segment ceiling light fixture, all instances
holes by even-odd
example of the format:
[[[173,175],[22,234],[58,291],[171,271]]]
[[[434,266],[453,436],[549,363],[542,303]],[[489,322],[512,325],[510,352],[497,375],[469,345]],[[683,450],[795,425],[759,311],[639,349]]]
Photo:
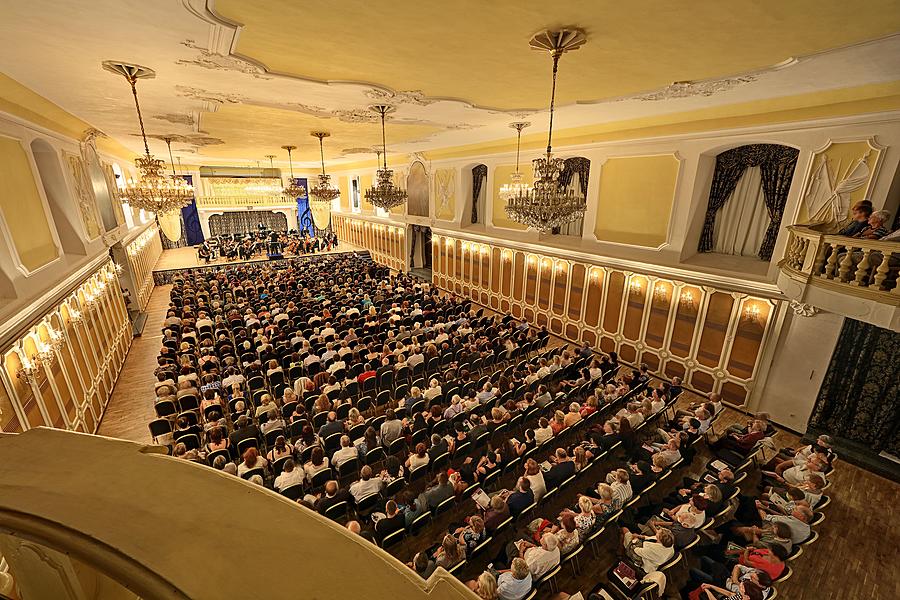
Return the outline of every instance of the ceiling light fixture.
[[[507,201],[505,211],[511,219],[545,234],[550,233],[556,228],[583,217],[586,209],[586,198],[576,189],[568,189],[559,182],[559,177],[564,167],[564,160],[552,156],[552,133],[558,65],[559,59],[564,53],[578,49],[586,42],[585,34],[579,29],[563,29],[558,31],[545,31],[535,35],[530,42],[532,49],[548,51],[553,61],[552,74],[552,88],[549,112],[549,126],[546,156],[533,160],[534,180],[532,187],[527,191],[521,191]]]
[[[293,145],[285,145],[281,147],[288,152],[290,173],[290,178],[289,185],[285,187],[282,191],[283,194],[294,201],[298,198],[306,196],[306,188],[300,184],[298,180],[294,178],[292,167],[292,151],[296,149],[297,147]]]
[[[325,173],[324,152],[323,139],[330,136],[330,132],[318,131],[316,132],[310,132],[312,136],[318,138],[320,146],[320,152],[322,171],[318,176],[318,183],[310,189],[310,198],[314,201],[319,202],[324,204],[329,203],[340,195],[339,190],[332,186],[330,181],[331,177]]]
[[[194,189],[182,178],[173,176],[164,175],[164,161],[154,158],[150,153],[135,85],[139,79],[155,77],[155,72],[145,67],[112,61],[104,61],[102,65],[104,69],[124,77],[130,83],[145,151],[145,155],[136,159],[135,164],[140,174],[139,180],[128,179],[118,195],[132,207],[159,214],[179,209],[190,203],[194,196]]]
[[[396,111],[395,107],[387,105],[375,105],[370,107],[372,111],[380,114],[381,118],[383,143],[382,152],[384,159],[384,165],[377,170],[376,183],[365,192],[365,199],[375,206],[387,211],[406,202],[408,198],[406,191],[393,185],[393,171],[387,168],[387,161],[385,127],[386,114]]]
[[[522,182],[522,175],[519,170],[520,156],[520,146],[522,130],[531,124],[528,122],[515,122],[510,124],[510,127],[516,129],[517,133],[517,141],[516,168],[514,173],[510,175],[510,182],[502,185],[499,192],[500,198],[508,204],[510,200],[517,196],[530,194],[531,189],[531,185]]]

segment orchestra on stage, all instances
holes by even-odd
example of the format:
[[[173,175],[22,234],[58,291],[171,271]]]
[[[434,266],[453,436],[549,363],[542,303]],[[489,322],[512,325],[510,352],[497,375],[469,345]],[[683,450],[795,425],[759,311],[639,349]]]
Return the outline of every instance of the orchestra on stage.
[[[222,234],[211,237],[198,246],[198,259],[207,263],[223,258],[229,261],[244,261],[265,257],[273,260],[289,255],[293,256],[331,250],[339,244],[336,234],[331,231],[321,232],[317,235],[311,236],[308,230],[272,231],[260,223],[257,231],[243,234]]]

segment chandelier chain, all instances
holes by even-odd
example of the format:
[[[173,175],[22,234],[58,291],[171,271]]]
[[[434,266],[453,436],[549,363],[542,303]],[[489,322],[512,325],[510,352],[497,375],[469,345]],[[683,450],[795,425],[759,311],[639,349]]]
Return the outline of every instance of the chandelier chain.
[[[141,111],[139,104],[136,86],[137,79],[133,74],[126,77],[130,84],[133,95],[135,105],[144,146],[146,155],[149,156],[150,152]]]
[[[554,52],[553,55],[552,80],[552,87],[549,114],[549,126],[548,133],[547,156],[551,155],[552,151],[552,134],[555,103],[555,97],[557,82],[558,67],[559,59],[562,54],[561,52]]]
[[[172,152],[171,145],[172,137],[166,137],[165,140],[170,156],[170,163],[172,168],[172,172],[173,178],[177,177],[176,171],[174,165],[174,160]]]

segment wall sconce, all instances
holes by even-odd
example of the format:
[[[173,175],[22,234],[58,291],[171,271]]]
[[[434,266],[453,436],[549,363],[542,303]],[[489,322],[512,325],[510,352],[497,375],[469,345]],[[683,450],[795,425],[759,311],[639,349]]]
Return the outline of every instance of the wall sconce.
[[[466,243],[463,243],[461,247],[462,249],[462,253],[464,254],[468,251],[469,247],[469,245],[466,241]]]
[[[654,297],[655,301],[659,303],[663,303],[667,301],[667,289],[663,284],[657,283],[654,287]]]
[[[55,349],[49,344],[39,340],[36,345],[37,349],[36,357],[41,364],[45,369],[49,369],[55,358]]]
[[[636,279],[632,279],[631,283],[630,284],[630,288],[632,293],[640,293],[641,291],[641,284],[640,280]]]
[[[480,253],[483,255],[487,254],[489,251],[489,247],[485,245],[482,245],[480,249]]]
[[[501,255],[503,261],[506,262],[511,262],[512,254],[509,250],[504,250]]]
[[[16,353],[19,357],[20,365],[16,372],[17,377],[25,381],[29,384],[33,384],[35,381],[36,374],[40,364],[34,362],[26,356],[25,352],[16,349]]]
[[[531,266],[535,265],[537,261],[536,257],[532,255],[528,257],[528,264]]]
[[[694,296],[692,292],[687,290],[680,293],[679,303],[680,307],[685,310],[692,310],[694,307]]]
[[[743,319],[744,321],[749,323],[758,324],[760,320],[761,311],[759,305],[755,303],[747,303],[745,305]]]
[[[79,310],[75,309],[69,309],[68,313],[69,315],[69,321],[73,326],[78,324],[82,322],[83,318],[82,314]]]
[[[590,272],[590,280],[595,281],[599,280],[600,276],[600,270],[597,268],[592,268]]]
[[[445,241],[445,245],[448,247],[452,246],[452,241],[450,238],[446,238]]]
[[[566,263],[562,262],[557,262],[556,264],[556,268],[557,272],[564,272],[566,268]]]
[[[64,344],[65,341],[62,332],[56,330],[51,326],[48,323],[46,327],[49,340],[49,343],[54,350],[61,348]]]

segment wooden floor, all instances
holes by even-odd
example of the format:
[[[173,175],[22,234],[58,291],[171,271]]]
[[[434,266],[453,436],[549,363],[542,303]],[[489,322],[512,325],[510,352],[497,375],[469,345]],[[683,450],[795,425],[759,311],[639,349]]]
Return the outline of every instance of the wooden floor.
[[[900,525],[896,500],[900,498],[900,485],[849,464],[839,462],[831,478],[832,486],[827,492],[834,500],[825,510],[826,520],[816,528],[821,538],[791,564],[794,569],[794,577],[778,585],[779,597],[786,600],[900,600],[900,540],[897,533]],[[148,319],[143,336],[135,338],[99,429],[100,434],[145,443],[151,443],[147,425],[153,418],[153,372],[161,338],[160,331],[169,299],[169,285],[153,289],[147,309]],[[611,532],[597,560],[586,550],[580,574],[574,578],[568,566],[558,577],[559,589],[568,593],[589,592],[615,561],[614,542]],[[696,564],[692,557],[687,565],[674,569],[666,595],[677,598],[677,590],[685,581],[687,568]],[[742,413],[729,409],[717,424],[717,430],[747,419]],[[799,439],[792,433],[781,431],[775,436],[778,446],[795,446]],[[441,530],[423,530],[435,543],[440,539]],[[421,538],[421,543],[411,542],[405,550],[414,551],[427,540]],[[544,516],[552,516],[560,507],[553,505]],[[750,478],[743,488],[748,491],[757,480]],[[698,470],[706,461],[699,457],[695,463]],[[549,592],[545,589],[538,598],[550,598]],[[684,402],[691,400],[690,394],[685,394]]]
[[[202,266],[217,265],[238,264],[248,262],[265,262],[269,259],[265,257],[258,258],[248,261],[228,261],[221,257],[217,260],[207,263],[198,259],[197,255],[197,251],[195,247],[184,247],[164,250],[162,254],[158,260],[154,270],[166,270],[184,268],[190,268]],[[364,249],[349,243],[341,241],[338,247],[330,251],[316,253],[319,254],[327,254],[354,251],[363,251]]]

